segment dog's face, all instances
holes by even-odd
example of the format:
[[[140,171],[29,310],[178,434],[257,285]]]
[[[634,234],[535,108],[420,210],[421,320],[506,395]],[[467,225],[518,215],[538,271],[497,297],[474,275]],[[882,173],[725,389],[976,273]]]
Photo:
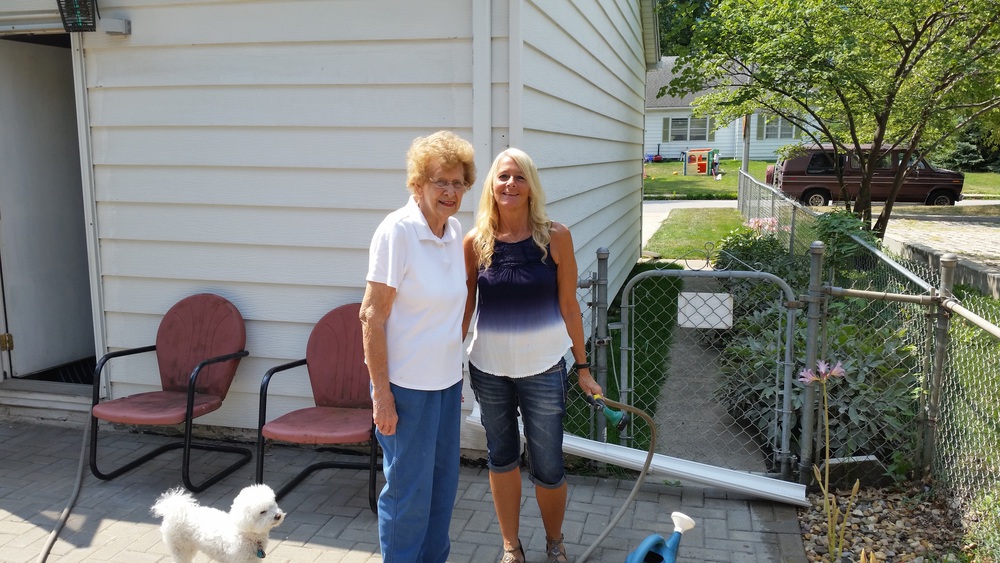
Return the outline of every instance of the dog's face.
[[[237,523],[238,527],[242,530],[256,534],[265,534],[283,521],[285,514],[277,505],[274,492],[271,488],[263,484],[249,486],[243,489],[234,500],[229,513]]]

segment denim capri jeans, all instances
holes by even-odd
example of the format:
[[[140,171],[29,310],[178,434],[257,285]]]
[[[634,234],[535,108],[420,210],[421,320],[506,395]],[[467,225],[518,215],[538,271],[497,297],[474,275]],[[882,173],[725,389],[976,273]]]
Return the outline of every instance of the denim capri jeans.
[[[544,488],[558,488],[566,480],[563,453],[563,424],[568,387],[568,379],[565,360],[561,360],[543,373],[524,377],[497,376],[481,371],[470,363],[469,368],[472,388],[480,405],[482,423],[486,432],[489,470],[498,473],[513,471],[520,466],[521,445],[518,421],[519,410],[522,417],[527,445],[529,475],[533,483]]]

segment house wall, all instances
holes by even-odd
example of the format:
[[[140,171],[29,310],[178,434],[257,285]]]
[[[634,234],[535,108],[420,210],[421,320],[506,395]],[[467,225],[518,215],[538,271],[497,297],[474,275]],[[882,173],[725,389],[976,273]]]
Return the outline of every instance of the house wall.
[[[550,217],[570,227],[577,252],[578,267],[581,275],[596,271],[596,250],[601,247],[609,249],[609,293],[612,298],[639,257],[641,217],[641,170],[645,71],[642,31],[638,2],[623,0],[612,2],[592,2],[542,0],[523,2],[523,43],[513,56],[520,58],[522,102],[522,130],[512,127],[511,135],[536,161],[546,190]],[[518,89],[516,78],[511,80],[511,90]]]
[[[152,344],[162,313],[180,298],[196,292],[216,292],[231,300],[246,318],[250,356],[244,359],[225,405],[199,422],[238,428],[255,427],[260,378],[269,367],[303,356],[307,336],[315,321],[334,306],[362,299],[370,237],[385,214],[405,204],[405,152],[414,137],[450,128],[475,144],[479,177],[457,217],[469,229],[493,155],[511,145],[526,149],[539,164],[552,218],[572,228],[581,277],[596,269],[596,248],[610,248],[612,296],[638,257],[640,236],[643,91],[646,66],[638,1],[592,2],[508,0],[384,2],[304,0],[101,0],[101,17],[130,19],[132,35],[78,34],[73,44],[83,51],[77,81],[83,85],[84,160],[92,160],[92,173],[84,182],[90,196],[93,264],[99,352]],[[111,397],[156,389],[154,357],[149,354],[117,359],[107,366]],[[307,378],[288,376],[272,381],[269,414],[274,416],[310,402]],[[0,20],[58,17],[47,0],[11,0],[0,8]]]
[[[311,325],[333,306],[362,299],[370,237],[386,213],[406,203],[405,153],[413,138],[446,128],[472,140],[472,5],[450,0],[387,3],[308,1],[123,1],[102,1],[102,16],[131,19],[132,35],[124,37],[95,33],[82,35],[92,150],[97,231],[107,349],[127,348],[151,343],[163,311],[186,294],[208,291],[230,298],[246,318],[250,356],[243,361],[223,409],[201,419],[204,423],[236,427],[254,427],[260,377],[269,367],[302,356]],[[148,355],[111,362],[112,397],[152,390],[153,356]],[[273,415],[301,406],[311,397],[306,378],[285,376],[271,384]],[[469,226],[474,206],[468,201],[458,219]]]
[[[681,158],[681,151],[696,148],[710,148],[719,149],[721,159],[742,159],[744,148],[742,136],[742,120],[739,119],[718,127],[715,132],[714,141],[681,141],[667,142],[663,141],[663,119],[671,117],[689,117],[693,114],[691,108],[680,108],[658,109],[648,108],[645,114],[644,154],[660,155],[669,160],[677,160]],[[797,141],[797,139],[758,139],[757,129],[760,116],[754,113],[751,117],[750,132],[750,160],[775,161],[778,148]]]

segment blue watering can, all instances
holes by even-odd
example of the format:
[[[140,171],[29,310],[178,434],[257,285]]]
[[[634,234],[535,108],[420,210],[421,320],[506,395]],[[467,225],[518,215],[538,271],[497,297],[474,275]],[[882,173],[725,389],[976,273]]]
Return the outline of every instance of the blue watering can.
[[[681,512],[672,512],[671,517],[675,527],[671,536],[666,540],[658,534],[654,534],[646,538],[627,558],[625,563],[675,563],[678,548],[682,534],[695,526],[694,520]]]

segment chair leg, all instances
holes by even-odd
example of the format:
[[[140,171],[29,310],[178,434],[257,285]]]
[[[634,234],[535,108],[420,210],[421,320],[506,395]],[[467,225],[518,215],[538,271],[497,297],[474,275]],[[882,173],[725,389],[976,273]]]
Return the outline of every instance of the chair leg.
[[[98,432],[99,420],[92,416],[91,421],[90,449],[89,464],[93,475],[97,478],[103,480],[111,480],[127,472],[168,451],[182,447],[183,443],[171,443],[160,446],[146,453],[135,459],[107,472],[101,471],[97,465],[98,437]]]
[[[192,424],[190,420],[185,426],[185,435],[183,443],[182,479],[186,489],[196,493],[201,492],[237,470],[252,459],[252,453],[249,448],[238,446],[229,446],[218,444],[192,443]],[[200,483],[194,484],[190,478],[191,449],[239,454],[239,458],[235,462],[211,475]]]
[[[265,443],[265,439],[259,429],[258,434],[255,465],[256,465],[255,478],[255,484],[263,484],[263,466]]]
[[[97,435],[98,431],[99,420],[92,416],[91,421],[90,452],[90,468],[95,477],[102,480],[111,480],[151,460],[168,451],[179,449],[183,449],[182,481],[186,488],[194,493],[201,492],[249,462],[252,457],[252,451],[246,448],[233,446],[201,444],[191,443],[190,426],[186,432],[184,441],[172,442],[162,445],[115,469],[105,472],[100,470],[97,465],[98,439]],[[190,480],[190,453],[192,449],[240,454],[239,460],[229,466],[213,474],[197,485]]]
[[[377,461],[378,442],[372,434],[369,458],[368,462],[332,461],[324,461],[315,463],[306,467],[278,489],[275,495],[276,500],[280,500],[315,471],[322,469],[336,468],[353,469],[367,469],[369,474],[368,485],[369,506],[372,512],[377,514],[376,477],[378,468]],[[256,483],[263,483],[263,441],[258,442],[257,474]],[[324,451],[345,452],[356,455],[356,452],[350,452],[334,447],[320,449]]]
[[[252,451],[248,448],[233,446],[202,444],[190,444],[185,450],[182,471],[182,479],[186,488],[195,493],[201,492],[218,482],[249,462],[253,456]],[[190,478],[190,453],[192,449],[238,454],[239,458],[235,462],[223,469],[213,474],[200,483],[194,484]]]

